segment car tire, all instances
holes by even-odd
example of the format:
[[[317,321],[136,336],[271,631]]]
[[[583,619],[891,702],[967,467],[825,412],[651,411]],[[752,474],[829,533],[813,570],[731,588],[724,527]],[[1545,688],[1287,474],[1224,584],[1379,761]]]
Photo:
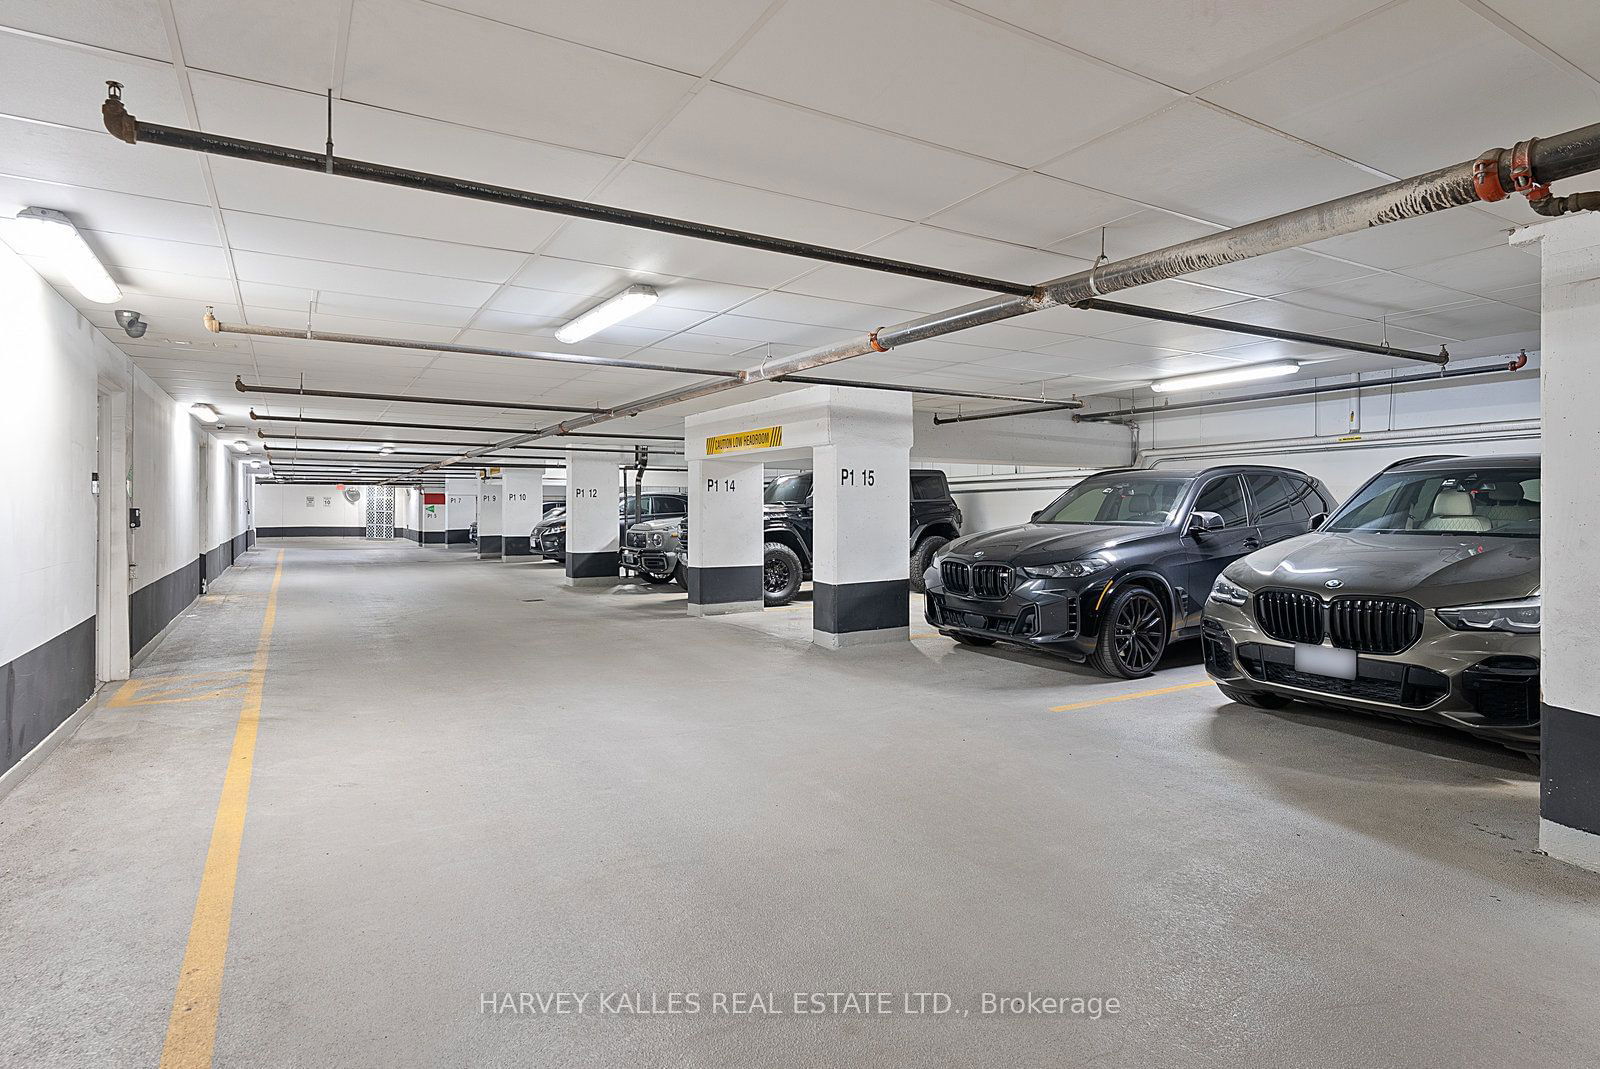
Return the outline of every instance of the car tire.
[[[765,606],[780,606],[790,603],[797,594],[803,580],[803,565],[797,553],[787,545],[775,542],[769,542],[764,544],[763,575],[763,598]]]
[[[958,632],[951,632],[950,637],[960,644],[978,648],[984,648],[993,646],[997,643],[995,639],[980,636],[976,636]]]
[[[1165,652],[1170,635],[1166,610],[1157,594],[1145,587],[1129,585],[1114,595],[1101,618],[1099,635],[1092,659],[1094,666],[1106,675],[1128,679],[1142,678],[1153,673]]]
[[[688,585],[687,580],[687,573],[686,566],[680,561],[675,567],[672,576],[672,580],[687,590]]]
[[[922,540],[913,552],[910,561],[910,589],[917,594],[925,593],[924,576],[938,550],[947,544],[950,540],[940,535],[930,535]]]
[[[1275,710],[1287,707],[1292,700],[1284,696],[1268,692],[1247,692],[1219,685],[1219,689],[1225,697],[1234,702],[1259,709]]]

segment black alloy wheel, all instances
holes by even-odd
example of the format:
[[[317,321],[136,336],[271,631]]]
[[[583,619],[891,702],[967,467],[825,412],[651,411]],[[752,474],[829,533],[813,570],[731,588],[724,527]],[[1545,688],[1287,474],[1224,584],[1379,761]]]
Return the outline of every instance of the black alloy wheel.
[[[803,578],[803,567],[799,557],[792,548],[782,544],[769,542],[764,545],[763,570],[763,597],[765,606],[779,606],[787,604],[798,594]]]
[[[1163,606],[1155,594],[1143,587],[1128,587],[1114,597],[1102,619],[1095,657],[1096,665],[1107,674],[1124,678],[1137,678],[1151,674],[1159,663],[1167,645],[1168,629]]]

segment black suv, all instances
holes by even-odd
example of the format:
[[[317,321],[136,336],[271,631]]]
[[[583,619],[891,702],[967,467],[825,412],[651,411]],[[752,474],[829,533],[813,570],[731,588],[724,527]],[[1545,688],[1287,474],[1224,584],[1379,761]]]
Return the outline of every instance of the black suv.
[[[763,581],[764,603],[769,606],[788,604],[798,592],[802,581],[811,576],[813,536],[813,473],[804,473],[780,477],[768,484],[764,493],[764,554]],[[959,534],[962,516],[949,491],[944,472],[936,469],[913,469],[910,474],[910,579],[912,588],[921,592],[921,579],[936,553]]]
[[[1318,480],[1300,471],[1273,467],[1233,465],[1190,471],[1131,469],[1102,472],[1083,480],[1034,515],[1031,523],[968,536],[949,544],[926,575],[926,619],[939,630],[965,645],[988,646],[1000,640],[1092,663],[1106,674],[1134,679],[1153,672],[1170,641],[1200,635],[1204,603],[1219,573],[1230,563],[1259,548],[1310,531],[1335,504]]]
[[[640,502],[631,494],[622,494],[619,499],[619,544],[629,528],[642,520],[673,518],[687,516],[687,496],[682,493],[644,493]],[[529,532],[532,548],[549,560],[564,561],[566,556],[566,511],[564,503],[546,504],[543,519]]]

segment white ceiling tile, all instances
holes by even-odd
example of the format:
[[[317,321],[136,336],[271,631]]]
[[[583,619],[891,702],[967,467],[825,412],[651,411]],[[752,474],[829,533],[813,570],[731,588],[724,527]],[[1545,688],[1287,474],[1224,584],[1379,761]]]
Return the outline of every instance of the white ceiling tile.
[[[1208,99],[1285,131],[1403,177],[1473,158],[1486,149],[1589,124],[1594,119],[1596,96],[1594,81],[1553,64],[1456,0],[1409,0],[1205,93]]]
[[[560,145],[618,155],[628,153],[695,83],[691,77],[655,66],[413,0],[355,0],[342,96],[374,105],[528,137]],[[397,57],[427,57],[426,61],[397,62]]]
[[[1385,0],[1326,0],[1312,4],[1287,3],[1282,0],[1231,0],[1227,3],[1175,4],[1167,0],[1124,0],[1116,4],[1061,3],[1056,0],[966,0],[969,6],[1152,79],[1191,92],[1232,71],[1253,66],[1300,41],[1308,40],[1382,4]]]
[[[1505,244],[1512,226],[1502,220],[1472,208],[1459,208],[1370,228],[1355,233],[1313,243],[1305,247],[1378,268],[1393,270]]]
[[[100,111],[108,80],[122,81],[127,104],[141,120],[168,125],[188,126],[176,78],[170,66],[148,60],[94,53],[23,36],[0,33],[0,68],[7,76],[0,80],[0,111],[101,133]]]
[[[1161,207],[1211,220],[1240,224],[1369,188],[1380,181],[1360,168],[1197,103],[1186,102],[1123,129],[1042,168],[1047,173],[1099,189],[1112,184],[1115,192]]]
[[[208,277],[139,268],[118,267],[113,272],[125,293],[124,307],[133,303],[134,295],[176,298],[213,304],[229,304],[235,301],[235,292],[230,281],[221,277]]]
[[[495,293],[496,287],[492,283],[388,270],[264,253],[235,251],[234,260],[239,280],[352,294],[368,294],[406,301],[462,306],[479,306]]]
[[[219,246],[95,231],[84,229],[85,238],[96,251],[103,263],[120,268],[135,267],[176,273],[224,278],[228,277],[228,259]]]
[[[1178,94],[1015,31],[930,0],[812,0],[783,7],[718,74],[719,81],[948,147],[1023,166],[1033,165],[1111,130],[1173,100]],[[893,41],[893,77],[885,77],[884,42]]]
[[[1538,330],[1539,315],[1512,304],[1487,300],[1475,300],[1463,304],[1435,310],[1418,315],[1398,318],[1395,322],[1401,327],[1466,340],[1494,337]]]
[[[1089,262],[1077,258],[924,225],[907,228],[866,246],[864,252],[952,270],[974,273],[1003,280],[1031,284],[1071,274],[1089,267]]]
[[[0,175],[0,217],[10,218],[23,208],[31,206],[48,207],[67,213],[80,229],[214,245],[220,241],[213,212],[205,206],[94,189],[81,186],[58,184]]]
[[[1510,303],[1534,312],[1541,312],[1542,286],[1537,283],[1529,285],[1514,286],[1508,289],[1490,292],[1484,295],[1499,301]]]
[[[810,262],[770,253],[606,223],[578,219],[569,223],[545,246],[552,256],[606,265],[631,273],[675,275],[731,284],[747,284],[765,288],[781,284],[808,268]]]
[[[1140,213],[1140,205],[1116,196],[1029,171],[929,219],[932,225],[1024,245],[1044,247],[1080,232]]]
[[[1418,264],[1406,269],[1405,274],[1441,285],[1477,295],[1486,295],[1494,291],[1520,285],[1538,284],[1540,280],[1540,260],[1519,246],[1499,245],[1485,249],[1427,263]]]
[[[434,342],[452,342],[459,331],[459,327],[413,323],[397,323],[393,321],[331,314],[319,310],[309,318],[314,330],[381,337],[394,337]],[[292,310],[251,306],[251,325],[304,329],[308,318],[304,309]],[[340,343],[329,343],[337,348],[332,350],[337,352]]]
[[[224,73],[263,82],[321,92],[328,88],[347,5],[319,0],[277,0],[263,4],[233,4],[207,0],[171,0],[186,64],[194,69]]]
[[[1388,315],[1391,319],[1402,314],[1461,302],[1471,299],[1469,294],[1398,275],[1372,275],[1320,289],[1294,294],[1292,303],[1369,319],[1375,319]]]
[[[1051,250],[1093,261],[1099,255],[1103,244],[1106,255],[1113,260],[1155,250],[1217,232],[1221,227],[1188,219],[1153,207],[1111,222],[1103,227],[1092,227],[1050,245]]]
[[[526,259],[525,253],[466,245],[229,210],[223,214],[230,245],[236,251],[265,253],[399,271],[499,283],[509,278]]]
[[[1155,321],[1140,322],[1130,318],[1128,322],[1138,324],[1102,337],[1108,340],[1197,353],[1210,353],[1241,345],[1252,340],[1253,336],[1234,332]]]
[[[824,266],[783,287],[785,291],[833,299],[913,309],[923,313],[960,305],[989,295],[981,291],[940,283],[848,267]]]
[[[1287,250],[1275,254],[1250,259],[1184,276],[1185,281],[1257,296],[1266,296],[1329,285],[1374,273],[1369,268],[1296,250]]]
[[[604,155],[551,145],[523,138],[341,99],[336,102],[334,115],[335,151],[341,156],[568,197],[585,196],[617,161]],[[199,72],[190,73],[202,129],[219,134],[322,151],[326,130],[326,101],[321,92],[310,93]],[[442,195],[413,193],[416,214],[450,202]],[[496,210],[515,214],[519,209],[499,205]],[[267,165],[255,165],[270,173],[283,173]],[[542,214],[522,209],[528,215]]]
[[[782,292],[772,292],[739,306],[738,314],[755,318],[808,323],[855,331],[869,331],[881,326],[916,318],[919,314],[910,310],[860,304]]]
[[[808,346],[828,344],[845,340],[857,335],[855,331],[795,323],[789,323],[723,313],[696,330],[715,336],[746,340],[752,343],[772,342]]]
[[[103,131],[69,130],[0,117],[0,144],[5,144],[5,154],[0,159],[0,170],[15,176],[199,204],[208,203],[198,155],[149,145],[127,145]]]
[[[919,219],[951,205],[1015,173],[1009,168],[712,84],[699,93],[640,154],[642,161],[901,219]]]
[[[1573,3],[1568,0],[1489,0],[1485,5],[1543,44],[1596,79],[1600,79],[1600,5],[1589,3]]]
[[[24,30],[160,60],[170,57],[165,27],[158,7],[145,0],[7,0],[3,20],[4,25]]]
[[[702,74],[760,17],[770,0],[697,0],[692,4],[641,4],[633,0],[586,0],[582,4],[562,0],[439,0],[440,5],[687,73]]]

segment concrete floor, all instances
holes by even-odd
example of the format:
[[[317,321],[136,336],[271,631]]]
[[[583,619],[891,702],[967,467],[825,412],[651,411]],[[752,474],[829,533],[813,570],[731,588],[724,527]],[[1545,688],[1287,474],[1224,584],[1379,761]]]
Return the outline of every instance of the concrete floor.
[[[238,879],[215,1054],[218,1066],[640,1065],[1567,1066],[1593,1063],[1600,1041],[1593,982],[1600,957],[1600,880],[1536,854],[1536,780],[1524,760],[1444,733],[1309,710],[1273,714],[1224,703],[1210,685],[1105,702],[1204,679],[1194,650],[1179,649],[1155,680],[1114,682],[1034,655],[960,649],[914,621],[912,644],[828,653],[809,646],[807,608],[712,620],[688,619],[678,590],[564,590],[553,565],[487,563],[453,550],[304,539],[288,543]],[[102,708],[0,807],[0,1063],[21,1066],[150,1066],[158,1061],[240,703],[236,674],[251,665],[277,546],[265,542],[195,605],[137,674],[130,701]],[[949,992],[955,1012],[944,1016],[734,1016],[710,1013],[711,993],[832,991]],[[482,995],[492,992],[701,992],[701,1013],[665,1016],[525,1016],[480,1013]],[[983,991],[1110,995],[1122,1002],[1116,1017],[981,1017]]]

